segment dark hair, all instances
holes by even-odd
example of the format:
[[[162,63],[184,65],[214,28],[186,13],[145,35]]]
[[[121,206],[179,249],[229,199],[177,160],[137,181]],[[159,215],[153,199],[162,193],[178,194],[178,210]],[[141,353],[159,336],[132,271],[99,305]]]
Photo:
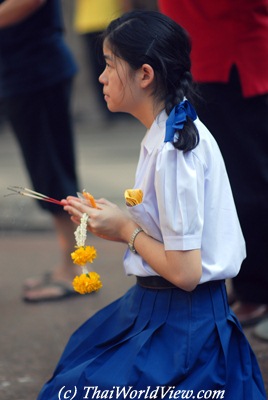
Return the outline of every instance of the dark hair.
[[[165,101],[165,109],[168,115],[169,115],[174,106],[180,103],[186,96],[188,100],[193,101],[194,90],[191,72],[191,62],[190,58],[191,44],[190,39],[187,33],[183,28],[168,17],[156,11],[140,11],[139,10],[123,14],[120,18],[112,21],[102,35],[102,41],[107,40],[112,52],[118,57],[126,61],[133,70],[137,70],[145,63],[150,64],[154,70],[155,74],[155,84],[153,94],[159,101]],[[174,146],[180,150],[187,151],[196,147],[199,141],[199,135],[194,123],[188,117],[184,127],[180,132],[178,141],[174,142]]]

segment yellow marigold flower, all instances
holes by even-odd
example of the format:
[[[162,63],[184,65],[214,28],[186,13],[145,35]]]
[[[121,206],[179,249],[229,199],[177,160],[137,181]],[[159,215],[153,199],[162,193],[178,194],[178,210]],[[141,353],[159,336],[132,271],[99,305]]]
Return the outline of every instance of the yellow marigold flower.
[[[143,193],[141,189],[127,189],[124,194],[126,203],[126,205],[131,207],[139,204],[142,203],[143,199]]]
[[[75,251],[71,253],[71,257],[75,265],[76,264],[82,266],[86,265],[87,262],[92,263],[95,258],[97,257],[97,253],[95,248],[92,246],[79,246]]]
[[[100,276],[95,272],[90,272],[86,274],[81,274],[80,276],[76,276],[73,281],[73,284],[74,290],[81,294],[91,293],[93,291],[97,291],[102,287],[102,283],[100,279]]]

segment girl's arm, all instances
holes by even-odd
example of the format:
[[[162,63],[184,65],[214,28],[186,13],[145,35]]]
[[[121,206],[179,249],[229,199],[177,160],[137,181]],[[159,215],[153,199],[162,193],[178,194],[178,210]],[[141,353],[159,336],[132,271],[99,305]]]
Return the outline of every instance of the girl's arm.
[[[22,21],[40,8],[47,0],[7,0],[0,4],[0,28],[6,28]]]
[[[149,236],[144,232],[140,232],[136,237],[134,244],[136,250],[140,255],[157,273],[183,290],[190,291],[196,287],[200,280],[202,271],[201,260],[201,253],[199,249],[187,251],[166,251],[163,244]],[[89,230],[95,235],[106,239],[120,242],[129,243],[131,237],[134,231],[138,226],[132,219],[115,205],[105,200],[97,201],[97,209],[89,206],[77,198],[69,197],[66,202],[64,209],[70,213],[74,222],[79,224],[83,213],[89,214]]]
[[[159,242],[142,232],[137,235],[134,244],[135,249],[150,266],[160,275],[180,288],[187,291],[192,291],[198,284],[200,280],[202,272],[201,253],[200,249],[185,251],[165,251],[163,243]]]

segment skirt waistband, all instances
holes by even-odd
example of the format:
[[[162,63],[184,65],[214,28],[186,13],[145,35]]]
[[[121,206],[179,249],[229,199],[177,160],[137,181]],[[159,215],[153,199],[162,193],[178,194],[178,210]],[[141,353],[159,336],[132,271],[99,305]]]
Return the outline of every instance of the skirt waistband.
[[[169,281],[164,278],[160,276],[136,276],[137,282],[137,284],[144,288],[160,290],[165,289],[175,289],[182,290],[176,286]],[[225,281],[223,280],[218,280],[214,281],[211,281],[198,285],[196,289],[200,289],[201,290],[206,287],[208,286],[212,289],[217,287]]]
[[[145,288],[156,289],[176,289],[177,287],[167,280],[163,278],[160,276],[146,276],[140,277],[142,276],[136,276],[137,282],[137,284]]]

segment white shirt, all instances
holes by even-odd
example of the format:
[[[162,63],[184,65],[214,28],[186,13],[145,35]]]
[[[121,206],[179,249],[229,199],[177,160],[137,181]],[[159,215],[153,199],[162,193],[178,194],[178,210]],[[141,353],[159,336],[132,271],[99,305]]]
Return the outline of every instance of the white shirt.
[[[136,173],[135,187],[143,190],[143,203],[133,207],[128,207],[128,211],[137,223],[147,234],[163,243],[165,250],[184,250],[201,249],[202,263],[202,276],[200,282],[230,278],[236,276],[246,255],[245,244],[238,219],[230,186],[223,159],[217,144],[213,137],[198,118],[195,123],[200,135],[200,142],[194,150],[185,153],[174,148],[172,142],[164,143],[165,131],[166,113],[162,111],[146,134],[141,144],[141,151]],[[134,254],[127,250],[124,259],[124,267],[127,275],[145,276],[158,274],[138,254]]]

